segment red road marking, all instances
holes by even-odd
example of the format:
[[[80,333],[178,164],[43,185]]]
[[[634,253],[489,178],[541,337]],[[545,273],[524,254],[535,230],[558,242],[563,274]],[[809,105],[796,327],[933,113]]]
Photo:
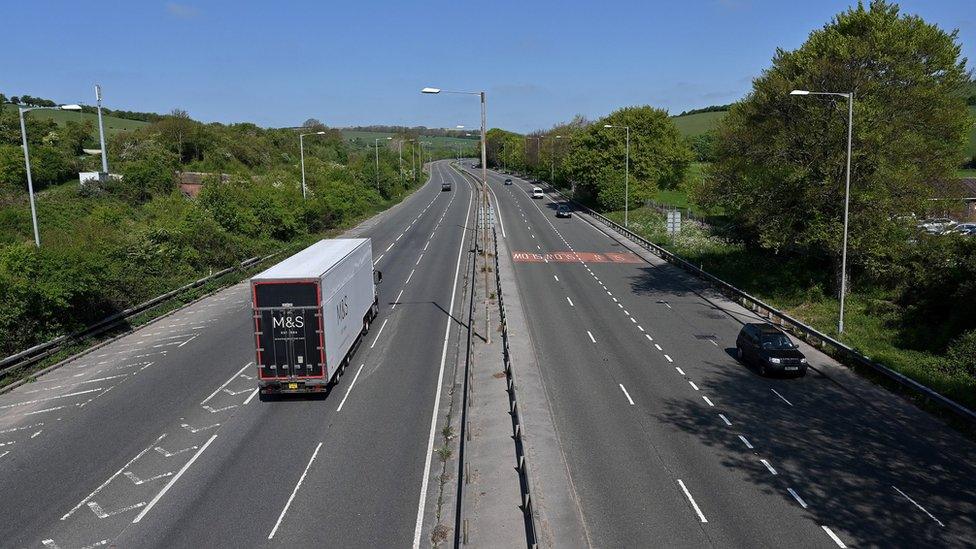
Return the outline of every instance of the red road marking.
[[[637,255],[630,252],[619,253],[621,252],[600,253],[594,252],[574,252],[564,251],[540,253],[517,251],[512,253],[512,257],[514,262],[537,263],[547,262],[566,263],[578,262],[581,260],[588,263],[641,263],[642,261]]]

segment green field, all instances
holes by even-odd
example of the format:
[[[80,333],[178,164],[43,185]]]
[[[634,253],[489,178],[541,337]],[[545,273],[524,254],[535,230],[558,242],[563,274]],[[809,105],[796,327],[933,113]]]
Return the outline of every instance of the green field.
[[[96,114],[71,111],[52,110],[44,109],[29,112],[26,116],[39,120],[53,120],[59,124],[63,124],[68,121],[75,121],[81,123],[87,121],[91,121],[95,129],[94,135],[97,137],[97,132],[98,122]],[[125,119],[112,116],[103,116],[103,121],[107,135],[111,136],[123,131],[136,129],[141,127],[147,125],[147,122]],[[4,109],[16,110],[18,105],[5,104]]]
[[[478,141],[477,137],[466,138],[421,136],[421,140],[431,142],[435,148],[440,148],[455,147],[459,144],[465,147],[473,147],[477,145]],[[368,145],[372,146],[377,138],[381,139],[394,136],[394,134],[387,132],[359,131],[342,129],[341,132],[345,140],[351,142],[357,140]]]
[[[672,119],[683,136],[689,137],[705,133],[715,128],[721,119],[725,116],[726,112],[722,111],[716,112],[706,112],[682,116],[672,117]]]

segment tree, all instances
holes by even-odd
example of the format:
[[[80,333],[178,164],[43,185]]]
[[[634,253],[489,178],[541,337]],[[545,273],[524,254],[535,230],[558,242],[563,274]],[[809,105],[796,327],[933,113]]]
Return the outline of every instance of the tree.
[[[596,199],[602,208],[619,209],[624,207],[625,162],[626,158],[626,132],[621,128],[606,128],[605,125],[630,126],[630,169],[629,195],[631,204],[637,204],[652,197],[657,189],[673,189],[683,180],[685,172],[693,159],[692,153],[666,111],[647,106],[623,108],[592,124],[572,139],[572,152],[566,163],[566,168],[576,185],[576,191],[585,198]]]
[[[811,35],[797,51],[777,50],[771,67],[755,80],[750,95],[732,108],[719,128],[718,158],[706,183],[696,191],[696,200],[705,206],[720,205],[730,214],[743,238],[764,248],[838,259],[842,235],[844,183],[847,154],[847,102],[842,98],[823,96],[791,97],[791,89],[854,93],[853,153],[851,190],[850,251],[852,262],[880,276],[887,269],[891,255],[905,243],[894,226],[899,216],[922,210],[929,184],[949,177],[960,161],[969,118],[959,91],[968,78],[955,32],[948,33],[916,16],[901,15],[897,6],[880,0],[846,10]]]

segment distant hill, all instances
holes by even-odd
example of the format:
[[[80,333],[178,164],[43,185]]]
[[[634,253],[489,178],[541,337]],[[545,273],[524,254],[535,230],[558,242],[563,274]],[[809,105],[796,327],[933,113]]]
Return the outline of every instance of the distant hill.
[[[727,114],[727,111],[703,111],[694,113],[675,116],[672,119],[684,137],[690,137],[702,134],[714,129],[722,118]]]
[[[370,131],[354,129],[340,129],[344,139],[353,144],[373,146],[377,138],[382,139],[393,136],[393,132],[377,131]],[[462,138],[456,137],[421,135],[421,140],[431,142],[434,148],[440,148],[455,147],[460,144],[461,146],[466,148],[476,146],[478,142],[479,138],[476,131],[474,136]],[[410,146],[405,144],[406,147]]]
[[[97,138],[98,125],[97,114],[84,112],[41,109],[32,111],[27,116],[40,120],[53,120],[60,125],[70,120],[80,122],[91,121],[94,126],[94,134]],[[106,133],[110,136],[123,131],[136,129],[145,126],[148,122],[126,119],[113,116],[103,115],[103,121]],[[19,105],[5,104],[3,109],[9,109],[16,111]]]

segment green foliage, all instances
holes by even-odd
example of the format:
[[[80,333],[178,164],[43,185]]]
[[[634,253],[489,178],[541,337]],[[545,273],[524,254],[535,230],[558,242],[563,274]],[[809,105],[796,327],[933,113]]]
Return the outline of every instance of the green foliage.
[[[688,137],[688,143],[694,154],[697,162],[713,162],[716,158],[715,152],[717,137],[714,132],[708,132]]]
[[[4,187],[8,189],[20,189],[26,179],[26,171],[22,149],[23,148],[13,145],[0,144],[0,187]]]
[[[697,189],[695,198],[700,204],[722,206],[732,216],[741,237],[770,250],[788,250],[822,258],[834,258],[841,246],[848,104],[842,97],[789,95],[793,88],[835,92],[854,92],[854,124],[851,202],[850,259],[871,276],[883,276],[896,251],[904,248],[904,234],[896,229],[897,217],[922,210],[929,191],[925,183],[949,178],[961,159],[961,150],[970,121],[957,92],[968,78],[955,33],[947,33],[917,17],[900,15],[896,6],[876,0],[868,7],[858,6],[838,15],[831,23],[813,33],[796,51],[777,51],[772,67],[756,80],[751,95],[733,107],[721,125],[718,155],[707,184]]]
[[[949,347],[947,354],[947,363],[951,371],[959,371],[972,378],[976,378],[976,330],[971,330],[964,333],[954,340]]]
[[[644,106],[623,108],[589,126],[572,138],[572,153],[566,161],[566,169],[576,184],[577,193],[584,197],[596,198],[604,208],[612,208],[618,204],[616,197],[618,193],[609,189],[625,180],[626,132],[621,128],[605,128],[606,124],[630,127],[630,200],[635,204],[651,198],[657,190],[674,188],[682,181],[693,158],[692,153],[665,111]]]

